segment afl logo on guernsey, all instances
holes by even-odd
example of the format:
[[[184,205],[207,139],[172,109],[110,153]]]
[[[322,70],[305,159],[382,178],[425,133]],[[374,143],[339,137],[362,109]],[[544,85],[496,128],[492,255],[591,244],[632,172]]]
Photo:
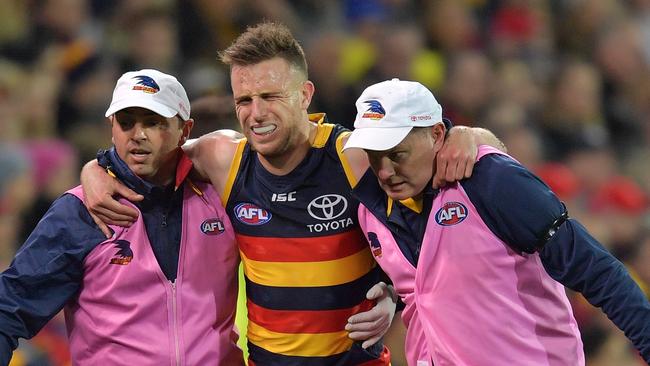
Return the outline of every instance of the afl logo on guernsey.
[[[251,203],[241,203],[234,207],[234,212],[236,217],[238,221],[247,225],[254,225],[252,226],[262,225],[270,221],[272,216],[272,214],[266,210],[258,207]]]
[[[435,216],[436,221],[439,225],[446,226],[450,226],[458,224],[464,220],[467,216],[468,212],[466,207],[462,203],[456,202],[446,202],[437,212]]]
[[[208,219],[204,221],[201,225],[201,230],[204,234],[213,236],[221,234],[225,231],[225,227],[221,219],[215,218],[211,218],[213,219]]]

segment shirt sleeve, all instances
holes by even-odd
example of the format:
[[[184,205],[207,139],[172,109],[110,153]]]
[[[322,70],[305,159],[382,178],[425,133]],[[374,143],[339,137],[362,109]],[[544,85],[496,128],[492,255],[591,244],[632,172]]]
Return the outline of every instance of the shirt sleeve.
[[[483,220],[493,233],[506,243],[514,250],[518,252],[534,253],[544,243],[539,241],[546,237],[553,224],[561,220],[566,210],[564,206],[547,185],[524,167],[508,156],[499,154],[490,154],[481,158],[476,164],[471,178],[460,182]]]
[[[521,165],[505,155],[493,154],[482,157],[476,165],[472,178],[465,181],[462,185],[484,221],[491,231],[516,251],[531,253],[538,251],[543,266],[551,277],[565,286],[580,293],[595,307],[600,307],[618,328],[622,330],[640,352],[646,362],[650,363],[650,303],[622,264],[595,240],[581,224],[572,219],[562,221],[566,208],[545,184]]]
[[[55,315],[62,309],[66,302],[78,292],[83,274],[83,259],[96,245],[106,239],[95,225],[81,201],[73,195],[65,194],[54,202],[18,252],[7,270],[0,274],[0,365],[7,365],[20,338],[31,338]]]
[[[639,351],[646,363],[650,364],[650,303],[643,292],[631,277],[623,264],[614,257],[593,238],[581,224],[574,220],[570,219],[561,226],[556,233],[540,251],[540,257],[545,268],[550,276],[567,287],[582,294],[593,306],[600,308],[617,327],[621,329]]]

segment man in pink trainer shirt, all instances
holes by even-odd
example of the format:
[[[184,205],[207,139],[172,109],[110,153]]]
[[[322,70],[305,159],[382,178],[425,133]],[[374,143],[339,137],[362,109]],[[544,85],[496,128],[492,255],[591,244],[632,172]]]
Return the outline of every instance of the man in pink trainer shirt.
[[[394,79],[369,86],[356,102],[358,112],[353,132],[343,149],[359,148],[367,153],[371,167],[354,189],[354,196],[360,201],[359,220],[375,258],[391,279],[405,306],[402,317],[407,326],[406,348],[409,365],[584,365],[584,356],[579,331],[563,286],[582,293],[591,304],[601,308],[635,345],[646,362],[650,361],[650,304],[622,264],[609,253],[574,219],[569,218],[565,206],[544,183],[508,155],[491,147],[481,145],[471,177],[435,191],[430,183],[435,171],[435,162],[447,129],[442,117],[442,108],[428,89],[418,83]]]
[[[184,89],[175,77],[154,70],[146,69],[126,73],[118,80],[111,104],[106,113],[110,121],[114,147],[98,154],[98,160],[107,172],[144,197],[140,203],[121,202],[139,211],[139,218],[129,229],[112,225],[112,236],[108,239],[95,224],[83,203],[81,186],[71,189],[55,201],[17,254],[9,268],[0,275],[0,365],[8,365],[19,338],[31,338],[64,306],[73,364],[81,365],[243,365],[243,354],[236,345],[237,334],[233,326],[237,289],[236,271],[239,261],[232,225],[214,189],[208,184],[190,181],[188,174],[192,165],[180,148],[189,136],[194,122],[190,117],[190,105]]]

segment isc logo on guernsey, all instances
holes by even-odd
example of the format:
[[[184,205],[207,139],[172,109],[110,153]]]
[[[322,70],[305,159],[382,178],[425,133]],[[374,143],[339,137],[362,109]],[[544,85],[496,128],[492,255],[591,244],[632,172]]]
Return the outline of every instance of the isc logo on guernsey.
[[[251,203],[241,203],[234,207],[234,212],[237,219],[244,224],[251,225],[255,226],[265,224],[271,220],[272,214],[266,210],[258,207]]]

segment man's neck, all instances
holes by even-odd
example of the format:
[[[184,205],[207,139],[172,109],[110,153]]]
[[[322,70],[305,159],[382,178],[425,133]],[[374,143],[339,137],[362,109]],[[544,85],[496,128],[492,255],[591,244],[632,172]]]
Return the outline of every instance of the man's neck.
[[[148,183],[156,187],[158,187],[163,188],[163,189],[172,185],[174,181],[174,176],[171,176],[167,179],[161,180],[154,181],[156,182],[144,180]]]
[[[140,177],[145,181],[154,186],[161,187],[166,187],[170,185],[174,184],[176,176],[177,168],[181,155],[181,151],[179,148],[173,160],[163,163],[159,170],[157,175],[148,179]]]
[[[279,155],[275,156],[264,156],[258,153],[257,154],[259,160],[263,167],[270,173],[279,176],[287,175],[293,171],[305,158],[310,150],[314,140],[318,129],[317,125],[311,122],[306,122],[310,125],[308,132],[305,136],[301,136],[300,140],[286,151]]]

